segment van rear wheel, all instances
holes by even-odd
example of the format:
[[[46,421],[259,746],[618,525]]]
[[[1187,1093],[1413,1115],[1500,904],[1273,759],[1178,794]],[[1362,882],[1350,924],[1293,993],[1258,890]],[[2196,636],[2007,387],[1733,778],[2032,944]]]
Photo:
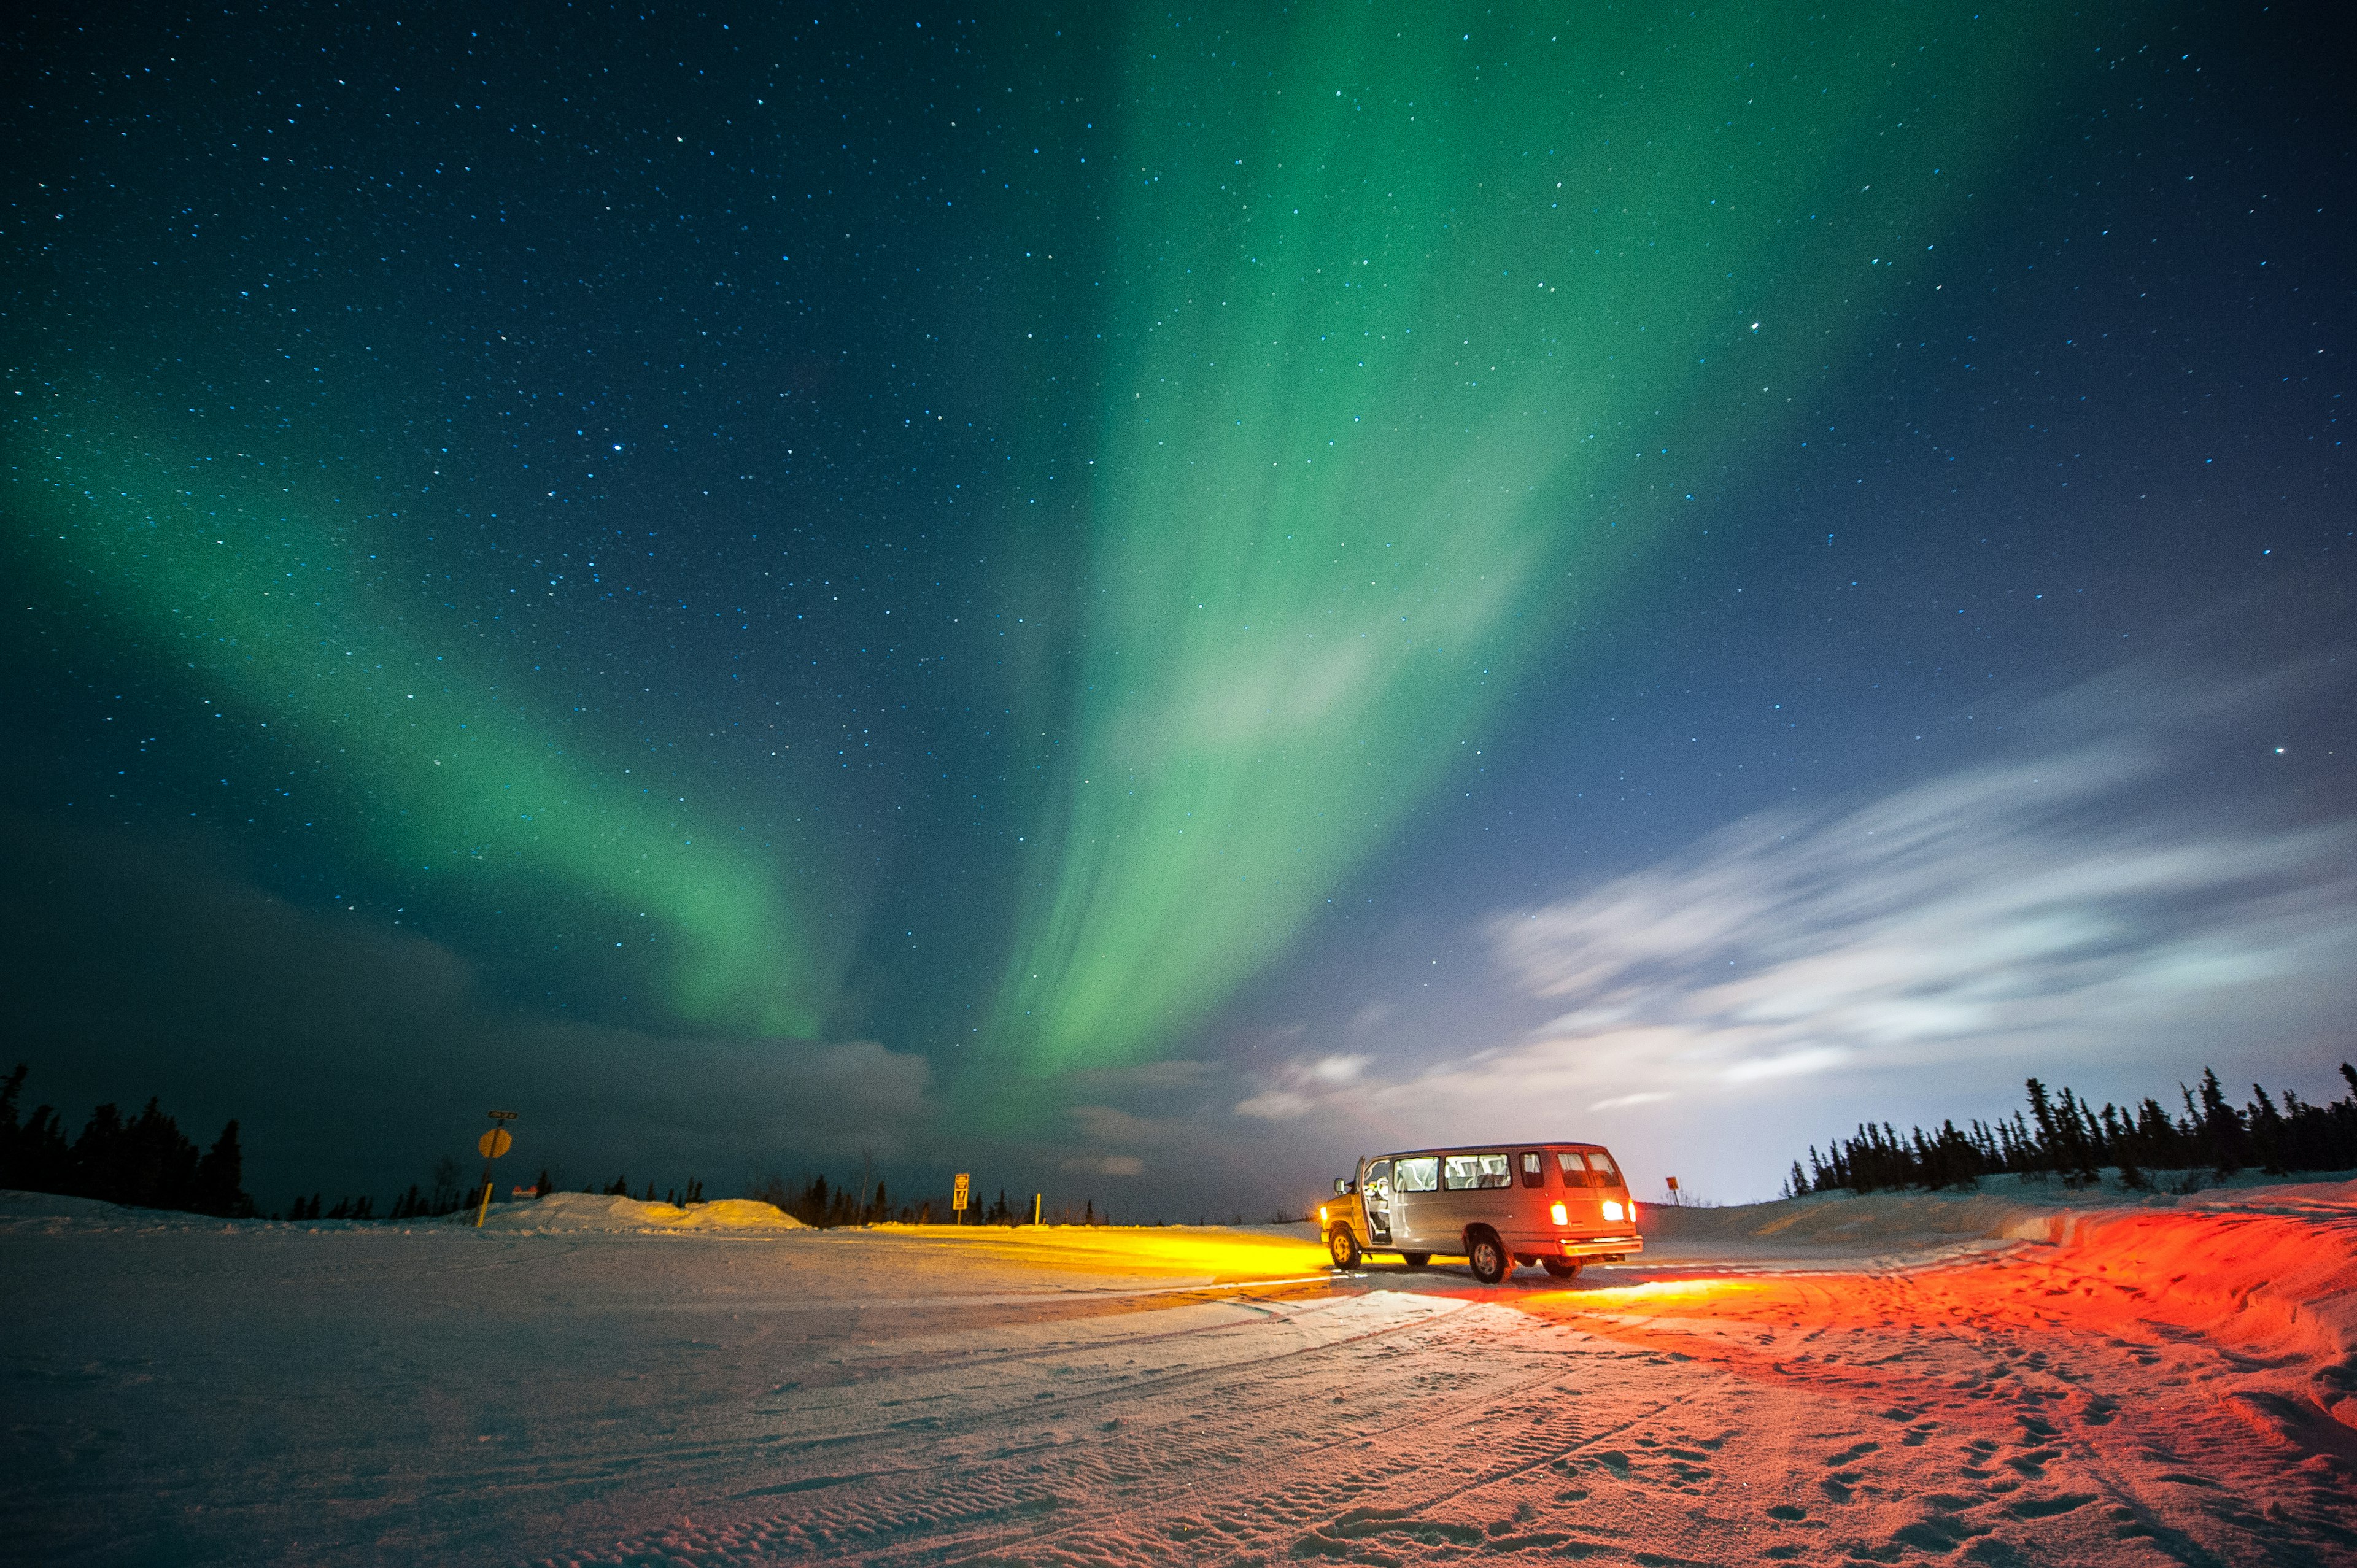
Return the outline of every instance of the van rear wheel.
[[[1483,1229],[1475,1232],[1468,1240],[1468,1256],[1473,1276],[1483,1284],[1492,1285],[1501,1283],[1512,1270],[1512,1264],[1511,1257],[1494,1233]]]
[[[1568,1280],[1577,1277],[1582,1265],[1578,1260],[1557,1257],[1542,1256],[1539,1261],[1548,1274],[1555,1279]]]
[[[1330,1230],[1328,1238],[1329,1253],[1335,1267],[1340,1270],[1350,1270],[1359,1266],[1361,1257],[1361,1251],[1353,1231],[1346,1225],[1337,1225]]]

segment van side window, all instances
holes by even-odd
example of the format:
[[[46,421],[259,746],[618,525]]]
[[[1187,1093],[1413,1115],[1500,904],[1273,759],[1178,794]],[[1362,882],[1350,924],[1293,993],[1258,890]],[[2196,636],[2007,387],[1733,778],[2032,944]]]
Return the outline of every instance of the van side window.
[[[1620,1172],[1609,1154],[1599,1150],[1591,1152],[1587,1156],[1589,1164],[1598,1176],[1603,1186],[1614,1187],[1626,1187]]]
[[[1395,1160],[1394,1167],[1394,1190],[1397,1192],[1428,1192],[1437,1190],[1438,1158],[1427,1156]]]
[[[1564,1185],[1568,1187],[1584,1187],[1594,1185],[1580,1153],[1569,1151],[1558,1151],[1557,1157],[1563,1176]]]
[[[1378,1198],[1387,1197],[1390,1192],[1391,1161],[1379,1159],[1368,1166],[1364,1181],[1364,1190],[1368,1197]]]
[[[1524,1152],[1518,1155],[1523,1187],[1534,1188],[1543,1187],[1544,1182],[1544,1167],[1542,1155],[1536,1152]]]
[[[1449,1190],[1503,1188],[1512,1185],[1508,1156],[1503,1154],[1466,1154],[1443,1156],[1442,1187]]]

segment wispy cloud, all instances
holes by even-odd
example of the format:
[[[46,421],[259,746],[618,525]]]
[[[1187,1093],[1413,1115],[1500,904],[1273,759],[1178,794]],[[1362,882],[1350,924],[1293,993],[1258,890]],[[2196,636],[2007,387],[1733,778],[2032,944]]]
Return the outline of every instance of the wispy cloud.
[[[1298,1058],[1283,1067],[1268,1088],[1235,1106],[1238,1114],[1260,1120],[1276,1122],[1294,1120],[1313,1111],[1328,1095],[1357,1081],[1372,1058],[1362,1055],[1332,1055]]]
[[[2033,1059],[2046,1071],[2093,1059],[2140,1059],[2212,1048],[2221,1038],[2311,1034],[2351,1000],[2357,964],[2357,823],[2348,814],[2269,819],[2246,791],[2233,806],[2192,804],[2190,744],[2168,736],[2190,714],[2215,716],[2265,694],[2254,684],[2142,693],[2115,675],[2104,682],[2109,734],[2083,725],[2094,695],[2083,688],[2045,706],[2035,729],[2067,718],[2084,740],[1953,772],[1823,811],[1770,812],[1727,826],[1666,860],[1550,903],[1494,917],[1484,932],[1510,994],[1554,1015],[1538,1026],[1408,1076],[1368,1073],[1338,1098],[1304,1059],[1236,1109],[1272,1120],[1341,1105],[1431,1122],[1515,1105],[1591,1110],[1754,1095],[1781,1080],[1868,1072]]]
[[[1063,1170],[1114,1176],[1135,1176],[1143,1174],[1145,1167],[1144,1161],[1139,1156],[1114,1155],[1069,1158],[1062,1162]]]

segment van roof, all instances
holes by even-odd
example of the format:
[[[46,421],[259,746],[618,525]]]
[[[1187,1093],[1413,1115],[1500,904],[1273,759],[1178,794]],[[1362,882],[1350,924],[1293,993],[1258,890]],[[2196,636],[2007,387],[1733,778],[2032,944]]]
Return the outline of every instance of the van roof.
[[[1364,1157],[1362,1163],[1372,1163],[1376,1160],[1437,1156],[1469,1153],[1507,1153],[1561,1150],[1609,1153],[1603,1144],[1594,1143],[1564,1141],[1534,1141],[1506,1143],[1484,1143],[1400,1151]]]

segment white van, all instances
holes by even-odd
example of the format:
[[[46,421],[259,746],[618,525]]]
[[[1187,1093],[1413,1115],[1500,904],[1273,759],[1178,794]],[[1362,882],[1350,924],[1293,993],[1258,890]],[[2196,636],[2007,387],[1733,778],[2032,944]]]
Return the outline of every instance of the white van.
[[[1415,1151],[1361,1159],[1353,1177],[1336,1178],[1334,1201],[1319,1208],[1320,1225],[1336,1268],[1353,1268],[1368,1251],[1397,1252],[1410,1267],[1423,1267],[1434,1254],[1464,1255],[1482,1283],[1500,1283],[1517,1263],[1537,1263],[1558,1280],[1574,1277],[1584,1261],[1616,1262],[1642,1251],[1635,1206],[1618,1165],[1603,1146],[1585,1144],[1536,1144]]]

